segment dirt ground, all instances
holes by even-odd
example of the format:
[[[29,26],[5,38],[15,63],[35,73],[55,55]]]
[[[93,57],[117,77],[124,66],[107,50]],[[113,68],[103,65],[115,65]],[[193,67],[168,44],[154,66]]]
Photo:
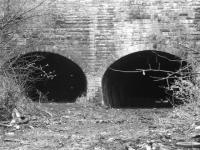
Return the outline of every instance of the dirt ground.
[[[2,144],[0,145],[0,149],[4,150],[8,149],[17,150],[58,150],[56,149],[63,150],[133,150],[135,149],[144,150],[148,149],[147,145],[151,146],[153,143],[162,144],[162,146],[166,146],[168,150],[172,149],[176,149],[174,144],[178,139],[173,139],[172,135],[160,134],[155,130],[160,130],[154,118],[155,114],[156,116],[165,117],[172,109],[110,109],[99,106],[91,105],[85,106],[81,104],[57,103],[50,103],[48,104],[44,104],[48,109],[52,116],[44,121],[33,121],[29,124],[21,126],[20,130],[8,131],[2,138]]]

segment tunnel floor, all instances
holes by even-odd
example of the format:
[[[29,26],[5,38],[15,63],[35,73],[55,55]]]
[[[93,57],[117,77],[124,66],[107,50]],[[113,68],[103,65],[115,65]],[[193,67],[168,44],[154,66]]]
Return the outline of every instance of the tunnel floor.
[[[168,53],[157,51],[145,50],[147,51],[142,51],[130,54],[121,58],[109,66],[103,77],[102,81],[103,95],[105,104],[112,107],[171,107],[172,105],[166,100],[172,100],[173,96],[172,98],[171,94],[165,89],[174,82],[174,76],[181,76],[178,73],[173,75],[173,78],[165,79],[171,72],[175,72],[186,65],[187,63],[183,61],[178,57]]]
[[[26,92],[29,97],[34,101],[38,101],[41,94],[47,98],[49,103],[49,101],[60,102],[75,102],[76,99],[80,96],[86,94],[87,86],[86,76],[82,70],[77,64],[63,56],[56,54],[48,52],[32,52],[26,54],[19,57],[14,64],[15,66],[20,65],[22,65],[23,62],[30,63],[29,60],[37,57],[35,56],[37,56],[41,59],[39,59],[35,62],[34,66],[38,68],[42,68],[43,71],[38,70],[34,71],[30,74],[31,78],[35,79],[37,79],[32,81],[26,82]]]

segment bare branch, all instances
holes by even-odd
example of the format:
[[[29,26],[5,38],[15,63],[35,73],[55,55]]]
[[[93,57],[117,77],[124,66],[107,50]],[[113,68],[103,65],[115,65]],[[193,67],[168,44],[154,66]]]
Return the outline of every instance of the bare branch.
[[[122,70],[114,69],[110,67],[109,68],[109,69],[116,72],[129,73],[136,73],[141,72],[141,73],[150,71],[153,72],[160,72],[171,73],[175,73],[172,71],[170,71],[158,69],[150,69],[152,68],[148,69],[137,69],[134,71],[130,71]]]
[[[21,15],[23,16],[24,15],[30,12],[31,12],[42,5],[42,4],[46,2],[48,0],[43,0],[43,1],[39,3],[39,4],[32,8],[20,14]]]

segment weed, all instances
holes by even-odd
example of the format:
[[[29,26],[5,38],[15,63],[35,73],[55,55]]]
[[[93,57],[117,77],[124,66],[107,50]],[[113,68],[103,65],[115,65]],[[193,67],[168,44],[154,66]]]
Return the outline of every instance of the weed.
[[[43,111],[37,111],[44,108],[38,107],[31,101],[31,99],[27,97],[26,91],[30,88],[28,83],[40,80],[39,75],[37,79],[31,75],[34,73],[43,71],[43,68],[35,67],[35,62],[41,59],[37,55],[30,58],[23,58],[19,56],[23,53],[28,49],[20,47],[16,44],[15,37],[22,29],[22,28],[31,17],[34,17],[31,12],[38,7],[43,3],[43,1],[35,7],[28,10],[24,10],[19,6],[23,6],[20,2],[7,0],[3,1],[1,6],[4,11],[2,16],[0,16],[0,59],[1,57],[0,66],[0,121],[8,121],[12,119],[12,115],[13,111],[17,109],[21,116],[31,115],[32,116],[40,114],[41,115]]]

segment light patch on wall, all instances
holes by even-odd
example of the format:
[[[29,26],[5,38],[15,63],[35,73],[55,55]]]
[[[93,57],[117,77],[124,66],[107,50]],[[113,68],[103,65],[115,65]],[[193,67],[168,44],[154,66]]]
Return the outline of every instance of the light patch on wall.
[[[129,39],[132,39],[132,35],[134,34],[133,31],[133,25],[131,23],[127,22],[118,22],[116,23],[115,24],[115,35],[114,37],[116,42],[115,46],[117,47],[116,55],[120,57],[126,55],[131,52],[136,51],[138,50],[133,48],[134,46],[132,45],[132,41]]]

